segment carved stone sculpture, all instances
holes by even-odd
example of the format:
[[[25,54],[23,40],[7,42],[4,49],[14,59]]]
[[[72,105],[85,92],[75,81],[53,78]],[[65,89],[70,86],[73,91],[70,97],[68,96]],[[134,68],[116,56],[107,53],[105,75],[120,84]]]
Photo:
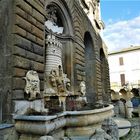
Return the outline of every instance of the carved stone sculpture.
[[[67,77],[67,74],[63,73],[62,60],[62,46],[61,42],[52,35],[48,35],[46,41],[47,46],[46,53],[46,59],[45,80],[46,78],[44,96],[46,96],[48,94],[53,94],[61,96],[62,94],[62,96],[66,95],[66,92],[70,90],[70,81]]]
[[[30,94],[29,100],[31,100],[35,99],[37,94],[40,94],[40,81],[38,75],[36,71],[31,70],[27,72],[26,77],[23,78],[26,80],[25,92],[28,94]]]
[[[86,92],[86,88],[85,81],[82,81],[80,84],[80,91],[83,96],[85,96]]]
[[[87,103],[87,99],[85,95],[86,93],[86,88],[85,81],[82,81],[80,84],[80,92],[82,96],[80,96],[75,100],[78,101],[84,101],[82,102]]]
[[[62,24],[63,23],[58,22],[62,19],[58,16],[57,12],[58,14],[58,10],[56,6],[49,6],[48,8],[47,6],[46,13],[47,21],[45,23],[46,27],[50,30],[55,33],[60,33],[58,34],[63,33],[64,28]]]
[[[59,65],[57,69],[52,69],[49,76],[49,82],[48,80],[49,84],[49,88],[51,88],[53,92],[54,89],[54,93],[58,93],[59,95],[63,95],[64,93],[65,92],[70,90],[70,81],[67,77],[67,74],[64,74],[62,71],[62,69],[60,65]]]

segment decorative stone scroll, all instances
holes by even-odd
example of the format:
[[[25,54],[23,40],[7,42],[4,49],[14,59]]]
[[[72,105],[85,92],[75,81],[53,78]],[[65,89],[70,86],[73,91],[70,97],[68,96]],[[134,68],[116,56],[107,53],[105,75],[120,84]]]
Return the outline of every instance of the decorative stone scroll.
[[[40,94],[40,82],[39,77],[36,71],[31,70],[27,72],[26,77],[23,78],[26,80],[25,91],[26,93],[30,95],[29,100],[37,99],[36,98],[37,94]]]

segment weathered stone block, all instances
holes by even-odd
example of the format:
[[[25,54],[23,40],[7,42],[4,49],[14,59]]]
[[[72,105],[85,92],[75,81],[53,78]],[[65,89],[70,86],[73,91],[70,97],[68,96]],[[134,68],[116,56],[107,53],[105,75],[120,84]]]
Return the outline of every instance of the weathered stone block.
[[[19,46],[19,47],[23,48],[27,50],[31,50],[30,51],[32,50],[31,46],[32,48],[31,43],[32,42],[18,35],[15,35],[15,37],[14,44]]]
[[[15,35],[15,40],[14,44],[20,47],[26,49],[24,50],[28,50],[32,52],[33,52],[42,56],[44,55],[44,51],[43,46],[42,48],[39,44],[38,46],[37,44],[30,41],[18,35]]]
[[[44,24],[43,24],[38,21],[36,21],[36,26],[42,30],[43,31],[45,27],[44,28]]]
[[[36,42],[42,46],[44,46],[45,42],[46,41],[37,37],[36,40]]]
[[[42,56],[44,56],[44,52],[45,48],[42,46],[38,45],[34,43],[31,43],[32,48],[34,48],[33,51],[33,52],[38,54]]]
[[[40,113],[45,111],[46,113],[48,110],[44,108],[44,103],[43,99],[37,99],[39,100],[30,101],[24,100],[20,101],[16,100],[14,102],[15,106],[14,113],[20,115],[31,113],[32,112],[28,112],[31,111],[28,109],[32,109],[36,111],[36,112],[40,112]],[[29,114],[31,115],[33,114]]]
[[[12,99],[16,100],[15,99],[19,100],[23,99],[22,100],[26,97],[24,97],[24,90],[13,90]],[[13,106],[14,108],[14,105]]]
[[[16,5],[22,9],[24,9],[26,12],[31,14],[32,16],[32,7],[24,1],[22,0],[15,0],[15,5]]]
[[[13,33],[15,33],[25,37],[26,35],[26,31],[20,27],[16,25],[14,27]]]
[[[29,32],[26,33],[26,38],[30,40],[31,41],[36,42],[36,36],[32,34]],[[42,45],[42,44],[41,43],[41,45]]]
[[[44,37],[44,32],[38,28],[36,26],[32,25],[32,33],[34,34],[41,39],[45,38]]]
[[[34,0],[27,0],[27,2],[28,2],[32,5],[34,9],[38,9],[39,12],[43,14],[44,14],[44,7],[38,4],[38,2]]]
[[[21,78],[13,78],[13,89],[24,89],[25,85],[25,80]]]
[[[13,72],[13,76],[21,77],[25,77],[27,70],[19,68],[14,67]]]
[[[29,32],[33,31],[32,30],[32,26],[31,23],[24,19],[18,15],[16,15],[16,24]]]
[[[21,7],[17,6],[15,6],[14,12],[18,15],[19,15],[24,18],[27,19],[27,15],[28,15]]]
[[[39,19],[37,20],[41,22],[40,23],[44,24],[45,19],[44,16],[34,9],[33,10],[33,14],[32,12],[33,17],[38,17],[35,19]]]
[[[31,65],[30,59],[29,61],[28,59],[18,56],[14,56],[14,66],[26,69],[30,69]]]

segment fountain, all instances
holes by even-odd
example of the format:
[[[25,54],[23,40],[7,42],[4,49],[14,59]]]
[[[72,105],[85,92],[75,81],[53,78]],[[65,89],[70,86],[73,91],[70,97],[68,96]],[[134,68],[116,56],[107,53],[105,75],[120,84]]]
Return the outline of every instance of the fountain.
[[[44,101],[43,103],[48,102],[46,103],[53,102],[53,107],[56,109],[54,110],[48,105],[46,109],[42,108],[40,111],[35,108],[36,107],[32,108],[31,105],[27,108],[25,113],[21,115],[15,115],[14,120],[15,118],[15,123],[16,131],[21,133],[20,140],[25,139],[32,138],[40,138],[40,136],[46,136],[46,137],[50,136],[55,139],[57,138],[70,137],[75,137],[90,136],[94,134],[96,129],[101,127],[103,120],[113,115],[113,106],[109,105],[102,108],[98,104],[95,108],[90,107],[86,108],[87,101],[86,96],[86,86],[84,81],[80,81],[79,90],[80,94],[74,98],[75,102],[78,101],[81,105],[79,110],[71,111],[66,110],[66,98],[68,98],[75,95],[70,90],[71,83],[70,85],[70,80],[67,76],[63,71],[62,60],[62,44],[52,35],[48,35],[46,41],[47,47],[46,51],[45,78],[45,82],[43,95]],[[32,71],[28,71],[25,78],[26,82],[25,90],[27,94],[31,93],[29,99],[35,106],[35,102],[37,93],[41,94],[40,93],[39,88],[39,80],[38,76],[36,72],[31,70]],[[56,100],[58,104],[55,104]],[[41,113],[45,111],[45,114]]]
[[[99,5],[99,0],[30,0],[6,0],[4,1],[0,1],[1,6],[0,11],[4,16],[1,17],[0,26],[1,27],[0,34],[1,37],[0,42],[0,95],[0,122],[14,122],[16,131],[18,132],[19,140],[57,139],[69,137],[91,137],[96,133],[104,133],[100,130],[103,120],[113,115],[113,106],[102,103],[104,102],[109,103],[110,93],[109,77],[107,57],[107,48],[99,33],[102,28],[101,23]]]
[[[63,109],[61,110],[66,111],[66,96],[70,95],[72,93],[69,91],[70,83],[70,79],[67,78],[67,74],[63,73],[62,58],[62,44],[56,39],[54,35],[48,35],[46,41],[47,46],[46,49],[46,59],[45,76],[45,83],[44,98],[50,99],[48,98],[55,96],[53,97],[58,97],[59,105]]]

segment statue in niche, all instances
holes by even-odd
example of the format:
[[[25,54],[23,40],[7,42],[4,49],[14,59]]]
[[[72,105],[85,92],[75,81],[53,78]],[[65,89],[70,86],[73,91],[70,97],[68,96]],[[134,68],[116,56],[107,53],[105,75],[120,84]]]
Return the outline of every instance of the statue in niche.
[[[40,82],[39,77],[36,71],[31,70],[27,72],[26,77],[23,78],[26,80],[25,92],[30,95],[29,100],[32,100],[36,98],[37,94],[40,94]]]
[[[87,103],[87,99],[85,95],[86,93],[86,88],[85,81],[81,81],[80,86],[80,92],[82,96],[78,97],[77,100],[78,101],[84,101],[82,102]]]
[[[57,18],[56,14],[57,12],[57,8],[54,6],[50,6],[47,10],[47,16],[48,20],[52,21],[52,23],[56,24],[57,22]]]
[[[83,96],[85,96],[86,92],[86,88],[85,81],[82,81],[80,84],[80,91]]]
[[[54,32],[59,34],[63,33],[63,29],[64,29],[61,18],[57,15],[58,10],[57,7],[53,6],[49,6],[48,8],[47,6],[47,12],[46,17],[47,15],[47,22],[46,20],[45,24],[48,29],[53,31]]]

